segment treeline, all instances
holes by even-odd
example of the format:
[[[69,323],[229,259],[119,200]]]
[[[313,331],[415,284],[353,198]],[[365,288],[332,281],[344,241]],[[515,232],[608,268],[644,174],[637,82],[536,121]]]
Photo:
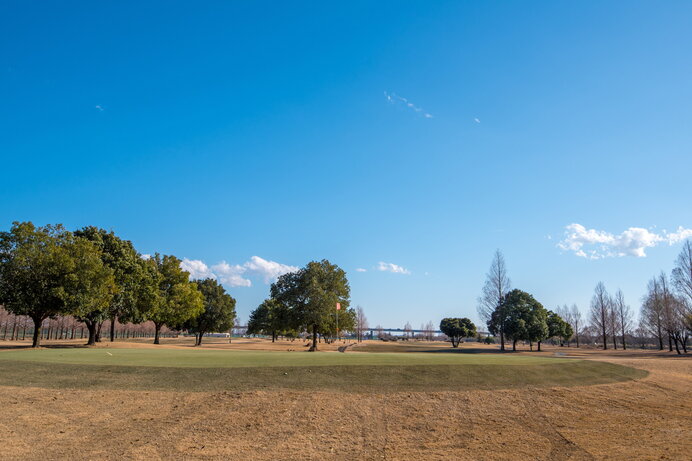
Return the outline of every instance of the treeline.
[[[491,334],[499,336],[501,350],[506,350],[506,342],[511,340],[512,350],[516,350],[517,341],[529,342],[531,351],[535,342],[539,351],[543,342],[552,338],[557,338],[561,344],[570,340],[574,333],[573,326],[557,313],[546,309],[530,294],[518,289],[512,289],[503,254],[498,250],[495,254],[483,288],[482,293],[478,300],[478,312],[481,319],[485,321]]]
[[[677,258],[670,276],[663,272],[649,281],[646,294],[642,302],[640,317],[640,324],[642,329],[649,332],[658,342],[659,349],[663,349],[666,341],[670,352],[675,347],[677,353],[681,354],[681,348],[687,354],[687,344],[692,332],[692,243],[687,240]]]
[[[611,296],[601,281],[596,287],[591,301],[588,333],[597,337],[601,347],[607,350],[610,343],[614,349],[618,349],[618,342],[626,350],[628,340],[642,343],[641,338],[647,338],[662,351],[666,345],[671,352],[675,349],[678,354],[687,353],[687,344],[692,333],[692,243],[688,240],[684,244],[682,249],[676,260],[670,276],[663,272],[648,281],[646,293],[643,297],[640,311],[639,322],[635,323],[632,310],[625,300],[621,289]]]
[[[635,321],[633,311],[626,302],[623,292],[618,289],[612,296],[601,281],[597,284],[592,297],[587,319],[583,322],[581,313],[576,305],[558,307],[555,312],[548,311],[529,294],[512,288],[503,255],[499,250],[495,253],[482,293],[478,300],[478,315],[486,322],[491,333],[500,336],[501,349],[505,350],[505,340],[511,340],[515,349],[517,340],[539,344],[549,338],[555,338],[569,345],[574,340],[579,348],[580,341],[606,349],[627,348],[628,344],[643,347],[654,345],[662,351],[666,345],[670,351],[676,350],[678,354],[686,353],[692,329],[692,244],[688,239],[676,260],[670,276],[663,272],[649,281],[646,293],[642,300],[639,321]]]
[[[317,351],[320,338],[328,339],[339,336],[339,331],[361,331],[368,324],[361,309],[356,310],[349,308],[350,296],[350,289],[346,275],[342,269],[326,260],[310,262],[300,270],[282,275],[271,285],[270,297],[253,310],[248,321],[248,334],[259,334],[270,335],[274,341],[278,336],[295,337],[306,331],[313,339],[309,351]]]
[[[0,232],[0,303],[6,311],[16,316],[29,318],[33,324],[32,335],[34,347],[40,346],[44,322],[63,317],[71,317],[86,326],[89,346],[95,344],[105,321],[110,322],[110,339],[114,341],[117,323],[141,325],[148,321],[153,327],[154,344],[158,344],[162,329],[167,327],[173,330],[184,329],[196,334],[198,345],[204,333],[232,329],[235,317],[235,300],[213,279],[190,281],[190,274],[180,267],[181,260],[172,255],[142,256],[129,241],[121,239],[112,232],[90,226],[71,232],[60,225],[35,226],[30,222],[15,222],[9,231]]]
[[[41,339],[52,340],[83,339],[88,338],[88,331],[86,324],[71,316],[57,316],[59,317],[45,319],[41,327]],[[32,337],[34,329],[33,320],[27,316],[13,314],[0,307],[0,341],[24,340]],[[153,322],[147,321],[137,324],[115,321],[112,329],[114,339],[145,338],[154,338],[155,328]],[[106,320],[96,332],[96,342],[101,342],[102,334],[111,331],[111,320]],[[163,327],[160,333],[160,337],[177,337],[180,332]]]

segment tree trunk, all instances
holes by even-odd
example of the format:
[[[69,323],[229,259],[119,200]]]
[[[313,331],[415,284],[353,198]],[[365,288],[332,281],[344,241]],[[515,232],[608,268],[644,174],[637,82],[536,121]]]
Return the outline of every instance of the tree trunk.
[[[318,350],[318,345],[317,340],[318,342],[317,329],[317,325],[315,324],[313,325],[312,340],[312,344],[310,348],[309,347],[309,351],[313,352]]]
[[[117,317],[115,316],[113,316],[112,320],[111,318],[110,333],[110,342],[114,342],[115,336],[115,329]]]
[[[155,331],[154,344],[160,344],[159,337],[160,339],[160,330],[162,325],[158,323],[155,323]]]
[[[662,333],[659,326],[658,331],[659,349],[659,350],[663,350],[664,349],[663,344],[663,340]]]
[[[668,333],[669,350],[669,352],[672,352],[673,348],[672,345],[672,341],[670,333],[669,335]]]
[[[97,323],[96,335],[95,338],[96,342],[101,342],[101,333],[102,329],[103,321]]]
[[[32,319],[34,323],[34,327],[32,347],[36,348],[40,346],[41,332],[41,326],[43,322],[44,318],[32,318]]]
[[[528,342],[530,343],[530,350],[532,353],[533,349],[533,343],[532,341]]]
[[[515,351],[516,351],[516,345],[517,341],[515,338],[513,341],[513,346],[512,350]]]
[[[501,351],[505,351],[505,345],[504,332],[502,328],[500,331],[501,347]]]
[[[538,341],[537,344],[537,351],[540,352],[541,350],[541,341]]]
[[[602,331],[603,341],[603,349],[606,350],[607,350],[607,336],[605,324],[605,320],[603,320],[603,327]]]
[[[87,346],[94,346],[97,340],[97,323],[93,321],[87,321],[84,323],[86,323],[89,335],[88,338]]]
[[[196,346],[201,346],[202,340],[204,333],[205,332],[200,331],[198,337]]]

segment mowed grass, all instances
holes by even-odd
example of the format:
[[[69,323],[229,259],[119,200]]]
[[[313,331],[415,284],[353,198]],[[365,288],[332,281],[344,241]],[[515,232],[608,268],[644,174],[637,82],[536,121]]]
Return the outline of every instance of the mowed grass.
[[[645,371],[602,362],[538,357],[491,354],[369,353],[236,351],[156,349],[57,349],[0,351],[0,385],[57,388],[163,390],[178,391],[238,391],[282,389],[360,392],[432,391],[583,385],[612,383],[645,377]]]
[[[542,357],[516,356],[493,354],[484,355],[474,354],[384,353],[297,352],[273,351],[235,351],[192,349],[170,349],[134,348],[130,349],[80,348],[14,350],[0,352],[0,361],[13,360],[52,363],[92,365],[201,368],[218,367],[241,367],[312,366],[363,365],[503,365],[507,366],[534,365],[569,361],[571,359],[555,359]]]

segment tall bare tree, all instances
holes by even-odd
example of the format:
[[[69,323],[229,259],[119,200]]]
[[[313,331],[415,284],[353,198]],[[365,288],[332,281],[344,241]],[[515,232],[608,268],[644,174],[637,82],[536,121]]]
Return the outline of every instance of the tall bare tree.
[[[412,337],[413,336],[412,327],[410,323],[411,322],[406,322],[405,326],[404,327],[404,337],[407,338],[410,336]]]
[[[603,349],[607,350],[607,331],[608,333],[611,318],[610,309],[611,299],[603,283],[599,282],[596,287],[591,301],[590,320],[592,327],[602,335]]]
[[[619,325],[619,318],[617,314],[617,310],[615,304],[615,296],[610,296],[608,322],[608,332],[611,338],[613,346],[613,349],[617,350],[617,338],[619,334],[620,330]]]
[[[508,276],[505,261],[502,252],[498,249],[495,253],[483,287],[481,295],[478,299],[477,311],[481,320],[486,324],[491,320],[492,314],[495,310],[502,302],[503,298],[510,290],[511,282]],[[504,350],[504,346],[505,340],[503,331],[500,330],[501,350]]]
[[[365,315],[364,310],[359,304],[356,308],[356,312],[355,323],[356,325],[357,339],[360,343],[363,339],[363,331],[368,328],[368,321]]]
[[[672,291],[668,278],[664,272],[661,272],[658,278],[659,288],[660,286],[662,322],[663,329],[668,338],[669,351],[672,352],[673,348],[673,343],[677,326],[677,315],[678,307],[677,305],[678,301]],[[677,349],[677,341],[675,345]]]
[[[557,308],[556,311],[559,317],[560,317],[571,326],[573,330],[574,330],[572,318],[572,313],[568,306],[566,304],[562,306]],[[569,348],[569,341],[567,341],[567,345]]]
[[[692,307],[692,243],[687,239],[676,261],[676,264],[672,275],[673,283],[678,292],[683,296],[689,306]]]
[[[660,286],[658,277],[654,277],[648,282],[647,291],[642,303],[640,318],[640,323],[643,329],[656,338],[659,344],[659,350],[663,350],[663,303],[662,290]]]
[[[673,283],[678,293],[680,303],[679,312],[681,322],[683,339],[682,344],[686,353],[686,345],[688,336],[692,333],[692,241],[686,240],[680,253],[678,256],[672,276]]]
[[[626,334],[632,329],[632,313],[630,308],[625,301],[623,292],[618,289],[613,299],[613,309],[615,313],[616,320],[615,323],[618,327],[623,349],[626,349]]]
[[[686,353],[686,344],[688,336],[688,331],[685,320],[686,316],[685,299],[673,291],[666,274],[662,272],[658,278],[661,294],[661,299],[662,327],[668,338],[669,351],[672,351],[674,346],[678,354],[681,354],[680,347],[681,342],[683,349]]]
[[[435,332],[435,326],[433,322],[434,321],[429,321],[425,326],[426,333],[427,335],[427,340],[431,342],[434,338]]]
[[[576,341],[576,346],[579,347],[579,335],[583,327],[582,322],[582,315],[577,305],[573,304],[570,309],[571,313],[570,317]]]

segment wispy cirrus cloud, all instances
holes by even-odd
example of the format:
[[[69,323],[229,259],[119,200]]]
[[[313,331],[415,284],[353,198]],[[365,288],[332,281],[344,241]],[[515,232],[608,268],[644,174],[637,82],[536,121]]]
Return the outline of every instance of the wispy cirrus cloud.
[[[226,260],[210,266],[201,260],[193,260],[186,258],[181,262],[181,267],[190,273],[190,279],[194,279],[213,278],[225,285],[236,287],[242,286],[249,287],[253,284],[249,277],[254,276],[261,278],[265,284],[269,284],[283,274],[300,270],[297,266],[288,265],[269,260],[264,259],[258,256],[252,256],[249,260],[242,264],[229,264]]]
[[[384,95],[386,99],[390,104],[397,105],[402,105],[428,119],[433,118],[433,115],[424,110],[422,107],[418,106],[406,98],[400,96],[395,93],[390,93],[384,90]]]
[[[603,230],[589,229],[580,224],[574,223],[565,227],[565,236],[557,245],[560,249],[571,252],[580,257],[591,259],[599,259],[611,257],[621,257],[625,256],[646,257],[646,250],[662,244],[673,245],[688,238],[692,237],[692,229],[680,227],[674,232],[668,232],[664,230],[658,233],[645,228],[631,227],[618,234],[614,234]]]
[[[386,272],[390,272],[392,273],[409,275],[412,273],[408,269],[393,263],[389,263],[380,261],[375,270]]]
[[[99,105],[96,105],[95,108],[96,109],[101,112],[103,112],[105,110],[103,106]]]
[[[367,269],[363,268],[356,268],[355,271],[358,272],[367,272]]]

